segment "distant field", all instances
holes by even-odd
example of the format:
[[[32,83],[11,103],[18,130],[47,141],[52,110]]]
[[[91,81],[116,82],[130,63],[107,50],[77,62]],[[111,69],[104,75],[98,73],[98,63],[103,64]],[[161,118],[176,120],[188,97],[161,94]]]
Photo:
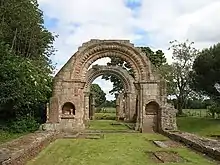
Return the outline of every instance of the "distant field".
[[[95,119],[98,120],[115,120],[116,118],[116,108],[108,107],[106,108],[102,108],[102,110],[100,112],[96,113],[95,114]]]
[[[101,108],[103,109],[99,112],[102,113],[116,113],[116,108],[110,107],[105,107],[107,108]]]
[[[220,119],[205,118],[199,117],[178,117],[177,120],[177,124],[179,129],[183,131],[188,132],[195,133],[202,136],[208,136],[208,137],[212,135],[220,135]]]
[[[192,116],[203,117],[209,117],[210,115],[207,109],[184,109],[183,112],[185,114],[188,116]]]

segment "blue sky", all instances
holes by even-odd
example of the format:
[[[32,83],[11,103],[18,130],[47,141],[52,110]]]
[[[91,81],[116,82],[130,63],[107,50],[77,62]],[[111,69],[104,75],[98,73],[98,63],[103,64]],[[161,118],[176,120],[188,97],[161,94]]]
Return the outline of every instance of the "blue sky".
[[[45,26],[52,32],[59,35],[54,44],[55,48],[58,50],[52,58],[53,62],[56,63],[56,72],[60,69],[71,56],[76,52],[78,47],[83,43],[91,39],[128,39],[137,46],[150,46],[153,50],[162,49],[166,56],[169,63],[172,62],[172,53],[168,51],[169,41],[174,40],[184,41],[187,39],[194,41],[197,48],[203,48],[211,45],[219,41],[220,32],[218,28],[220,25],[220,17],[219,13],[220,7],[220,0],[214,0],[162,0],[62,0],[38,0],[40,7],[44,13]],[[112,85],[110,82],[102,81],[99,78],[94,81],[99,84],[100,84],[106,93],[111,89]],[[104,64],[109,60],[105,59],[98,60],[98,64]],[[108,99],[112,99],[111,95],[107,94]]]

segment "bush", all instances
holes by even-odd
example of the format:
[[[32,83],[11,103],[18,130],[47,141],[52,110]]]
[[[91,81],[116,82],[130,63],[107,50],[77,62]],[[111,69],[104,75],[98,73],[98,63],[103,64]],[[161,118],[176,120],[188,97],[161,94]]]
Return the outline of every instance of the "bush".
[[[33,132],[37,130],[39,128],[40,124],[38,123],[37,122],[34,117],[33,117],[29,115],[23,117],[17,118],[18,119],[11,122],[10,123],[9,127],[8,127],[10,132],[17,133],[29,132]]]

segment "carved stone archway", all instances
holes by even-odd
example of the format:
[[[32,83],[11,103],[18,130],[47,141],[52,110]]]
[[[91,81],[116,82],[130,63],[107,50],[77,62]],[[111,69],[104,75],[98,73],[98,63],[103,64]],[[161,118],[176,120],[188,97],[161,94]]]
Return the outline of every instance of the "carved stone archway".
[[[116,77],[121,80],[124,87],[124,92],[125,102],[125,110],[126,108],[125,115],[125,120],[130,121],[134,118],[136,110],[136,103],[135,99],[137,94],[136,93],[135,87],[134,84],[135,83],[134,79],[126,70],[119,66],[104,66],[96,65],[89,69],[86,76],[86,82],[84,90],[87,93],[91,92],[90,91],[90,86],[93,81],[98,77],[102,75],[109,74],[110,74]],[[89,99],[88,94],[86,95],[85,96],[85,118],[89,119],[88,118],[89,111],[86,107],[90,107],[87,105]]]
[[[130,90],[135,93],[134,103],[135,111],[137,113],[136,124],[136,129],[142,131],[146,122],[144,123],[145,107],[150,101],[155,100],[160,106],[158,121],[161,125],[160,129],[176,129],[176,121],[175,114],[176,112],[173,107],[169,106],[166,101],[166,84],[162,77],[156,71],[147,56],[127,40],[91,40],[91,41],[84,43],[55,76],[53,84],[53,95],[50,101],[48,113],[48,120],[45,126],[46,129],[65,130],[69,130],[76,131],[85,129],[88,118],[87,114],[89,106],[88,101],[89,92],[88,91],[88,84],[97,76],[108,72],[120,78],[124,84],[124,85],[128,95]],[[122,59],[129,64],[134,72],[134,77],[132,81],[126,74],[126,72],[116,68],[99,68],[99,71],[89,70],[90,65],[97,60],[104,57],[117,57]],[[70,118],[64,118],[62,115],[62,105],[67,102],[70,102],[74,104],[77,111],[76,115],[75,115]]]

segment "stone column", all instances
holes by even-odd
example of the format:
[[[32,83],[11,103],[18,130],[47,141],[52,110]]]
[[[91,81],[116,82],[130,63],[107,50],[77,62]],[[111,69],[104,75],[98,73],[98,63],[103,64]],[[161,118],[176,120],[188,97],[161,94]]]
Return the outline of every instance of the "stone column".
[[[49,103],[46,103],[46,123],[50,122],[49,121]]]
[[[116,97],[116,120],[119,121],[120,117],[120,97],[119,93]]]
[[[137,118],[136,123],[135,130],[139,131],[141,127],[140,128],[140,124],[141,120],[140,121],[141,116],[141,112],[140,99],[140,84],[139,83],[135,83],[136,93],[136,104],[135,102],[136,106],[136,108],[135,106],[137,113]]]
[[[124,118],[124,94],[122,93],[120,93],[118,97],[119,97],[119,109],[118,114],[119,112],[119,118]]]
[[[84,92],[84,112],[85,116],[84,114],[84,119],[85,121],[89,121],[89,100],[90,92]]]
[[[59,123],[60,121],[59,106],[60,108],[58,98],[56,97],[52,97],[50,98],[49,109],[49,123]]]
[[[140,101],[139,99],[140,107],[140,127],[142,131],[143,125],[143,121],[144,107],[143,98],[144,98],[143,94],[144,96],[143,91],[143,84],[140,84]]]
[[[124,101],[123,99],[125,113],[125,120],[128,121],[129,121],[129,112],[128,99],[127,93],[124,93]]]
[[[92,98],[91,102],[92,100],[91,105],[91,115],[90,119],[93,120],[95,119],[95,115],[94,117],[95,111],[95,98],[92,94]]]

